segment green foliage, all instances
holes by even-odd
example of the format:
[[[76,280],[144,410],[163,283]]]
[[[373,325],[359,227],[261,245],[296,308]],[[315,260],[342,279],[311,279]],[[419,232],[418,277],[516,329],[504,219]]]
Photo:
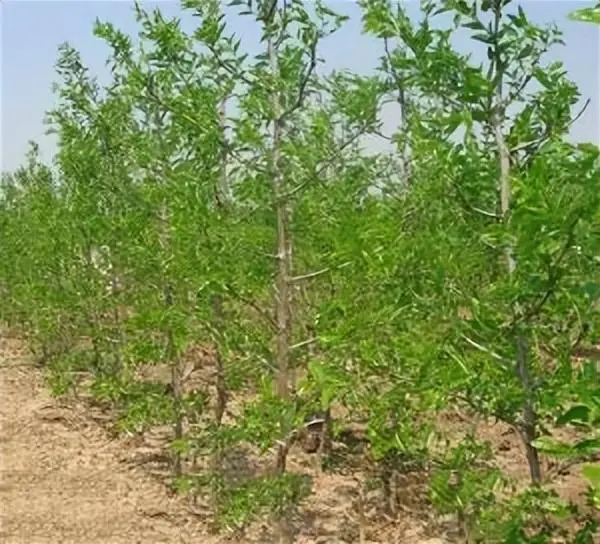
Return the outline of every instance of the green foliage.
[[[548,542],[559,526],[547,518],[571,513],[538,479],[539,454],[584,462],[598,452],[597,370],[588,362],[580,372],[571,365],[575,348],[599,341],[600,151],[596,145],[566,142],[579,94],[560,63],[545,63],[546,51],[562,43],[558,28],[532,25],[524,9],[506,0],[422,2],[422,20],[412,21],[403,8],[387,1],[361,2],[364,30],[382,42],[381,65],[371,76],[320,70],[320,41],[340,29],[346,20],[323,3],[230,2],[258,25],[264,49],[254,57],[242,52],[240,37],[230,33],[222,2],[186,0],[181,7],[197,17],[197,29],[187,34],[178,20],[135,6],[139,40],[100,20],[92,31],[109,46],[110,82],[100,86],[73,46],[61,45],[57,65],[56,106],[47,119],[60,144],[52,168],[42,164],[34,145],[23,167],[3,176],[0,194],[0,267],[1,319],[22,329],[46,366],[54,394],[76,390],[85,374],[93,395],[117,411],[118,429],[141,432],[157,424],[171,425],[174,480],[181,491],[209,491],[218,525],[239,531],[257,517],[273,514],[280,522],[311,491],[307,479],[286,469],[285,459],[307,420],[342,411],[331,427],[364,422],[371,461],[385,473],[432,467],[429,499],[440,513],[454,516],[463,536],[485,542]],[[454,446],[437,422],[441,412],[467,409],[483,419],[501,420],[521,433],[535,486],[506,498],[499,491],[505,480],[488,449],[471,436]],[[263,454],[278,450],[277,474],[229,482],[222,464],[225,452],[252,444]],[[396,152],[365,154],[361,138],[381,135],[381,107],[390,100],[400,104],[401,125],[390,137]],[[473,44],[488,55],[480,66],[452,45],[458,29],[470,31]],[[573,444],[547,437],[551,424],[574,426],[588,435]],[[591,481],[591,501],[598,506],[598,467],[588,462],[582,473]],[[210,461],[203,471],[186,470],[182,461],[196,456]],[[577,539],[588,542],[597,521],[588,515]],[[140,376],[165,369],[170,384]]]
[[[286,509],[298,504],[310,494],[310,485],[305,476],[291,473],[280,476],[254,479],[241,486],[224,493],[220,498],[221,505],[220,509],[223,514],[217,521],[220,526],[228,530],[241,530],[252,520],[262,516],[280,516]]]
[[[494,508],[483,513],[479,521],[479,528],[486,540],[491,542],[530,543],[540,544],[552,542],[556,538],[569,538],[565,531],[561,530],[561,524],[568,520],[571,514],[569,507],[553,491],[532,487],[518,494]]]
[[[581,462],[587,460],[597,459],[600,449],[600,435],[598,431],[600,420],[600,391],[595,383],[582,390],[576,397],[577,403],[565,410],[556,420],[557,426],[569,426],[578,430],[585,437],[571,442],[558,441],[549,436],[541,436],[536,443],[537,448],[556,458],[569,462],[570,461]],[[589,500],[594,508],[600,508],[600,466],[596,463],[583,462],[581,470],[582,475],[589,483]]]
[[[594,23],[596,24],[600,24],[600,4],[598,4],[594,7],[590,8],[583,8],[576,10],[569,15],[570,18],[577,21]]]
[[[471,538],[482,527],[478,527],[485,515],[496,503],[496,495],[503,483],[501,472],[484,464],[492,458],[489,446],[477,443],[473,437],[469,436],[458,445],[447,453],[447,459],[442,461],[442,465],[434,473],[431,480],[431,499],[436,508],[443,513],[453,513],[458,512],[462,525],[461,529],[466,538]]]

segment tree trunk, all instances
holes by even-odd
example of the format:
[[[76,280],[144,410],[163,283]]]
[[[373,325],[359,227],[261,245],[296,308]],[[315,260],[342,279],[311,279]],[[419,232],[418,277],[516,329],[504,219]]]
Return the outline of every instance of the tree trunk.
[[[532,484],[537,485],[541,484],[541,468],[538,451],[532,444],[537,437],[537,416],[535,412],[534,394],[529,374],[528,345],[526,338],[518,322],[514,329],[514,338],[516,353],[515,370],[524,394],[524,401],[522,417],[521,434],[526,450]],[[503,131],[503,125],[506,112],[503,95],[503,68],[498,45],[496,43],[494,60],[497,80],[493,125],[495,141],[497,149],[499,170],[500,217],[504,225],[508,226],[510,219],[512,192],[510,173],[510,155]],[[504,249],[505,264],[509,276],[513,277],[517,265],[512,244],[508,243]],[[503,9],[499,3],[494,10],[494,20],[496,36],[498,34]],[[513,318],[515,322],[519,321],[522,311],[518,305],[513,306]]]
[[[218,340],[215,344],[216,376],[216,390],[217,400],[215,410],[216,425],[220,426],[226,409],[227,397],[226,377],[220,342]],[[223,145],[221,151],[221,159],[219,180],[219,184],[216,190],[216,202],[217,208],[224,208],[229,199],[229,192],[227,172],[227,147]],[[223,301],[221,296],[217,294],[212,297],[212,310],[213,316],[217,330],[221,330],[223,323]],[[227,96],[221,101],[220,110],[220,121],[223,140],[225,141]],[[220,454],[218,454],[219,460],[217,464],[220,466]]]
[[[215,387],[216,393],[215,414],[215,422],[217,429],[221,427],[228,400],[228,395],[225,370],[220,338],[216,338],[214,342],[216,373]],[[221,153],[221,158],[219,182],[215,192],[215,204],[218,209],[224,209],[229,199],[227,172],[227,149],[225,145],[225,128],[227,99],[226,97],[221,101],[220,112],[220,119],[223,142]],[[220,332],[224,326],[223,299],[219,293],[212,296],[212,312],[215,329]],[[223,452],[219,437],[217,437],[212,462],[213,476],[219,480],[222,466]],[[218,509],[220,490],[220,485],[215,485],[213,489],[213,503]]]
[[[166,358],[171,370],[171,392],[173,396],[174,419],[173,424],[173,436],[175,441],[180,442],[183,437],[182,403],[183,391],[183,373],[182,362],[178,355],[173,331],[170,327],[165,333],[166,341]],[[163,203],[161,208],[160,215],[159,233],[161,250],[164,256],[169,254],[171,245],[170,234],[170,219],[167,204]],[[162,269],[164,306],[167,310],[174,305],[173,289],[169,279],[168,270]],[[172,460],[172,469],[175,477],[181,477],[183,470],[181,453],[175,449]]]
[[[280,163],[283,128],[282,110],[279,91],[275,89],[271,94],[271,100],[273,109],[272,144],[270,171],[276,218],[276,245],[277,249],[276,262],[275,297],[275,307],[277,331],[276,338],[276,362],[277,368],[276,389],[278,396],[284,400],[289,399],[289,370],[291,335],[291,300],[290,296],[291,256],[291,241],[289,231],[289,219],[288,200],[285,193],[285,183]],[[276,46],[272,37],[268,39],[268,52],[272,73],[276,79],[279,72],[278,60]],[[279,474],[285,473],[288,446],[283,444],[279,446],[276,468]]]

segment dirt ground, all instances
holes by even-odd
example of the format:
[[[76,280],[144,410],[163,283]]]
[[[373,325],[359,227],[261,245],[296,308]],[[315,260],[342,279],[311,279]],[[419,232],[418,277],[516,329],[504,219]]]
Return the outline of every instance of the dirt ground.
[[[272,536],[258,528],[245,537],[210,534],[208,523],[191,510],[187,499],[170,494],[164,480],[164,465],[153,471],[151,463],[140,464],[134,461],[153,448],[139,441],[116,438],[109,433],[101,416],[80,403],[60,401],[51,397],[44,383],[42,371],[34,367],[17,339],[0,338],[0,541],[6,544],[79,544],[192,543],[215,544],[223,542],[269,542]],[[356,489],[350,480],[339,475],[324,474],[315,481],[313,498],[302,509],[296,543],[301,544],[325,544],[358,541],[356,522],[350,508]],[[422,521],[405,519],[377,528],[376,534],[366,535],[366,542],[400,542],[408,544],[443,544],[444,540],[428,535]]]
[[[50,397],[44,386],[42,372],[27,365],[27,358],[20,354],[14,341],[4,340],[0,353],[1,365],[0,374],[1,470],[0,499],[1,511],[0,541],[9,544],[43,544],[72,543],[107,544],[215,542],[173,497],[168,496],[163,485],[141,470],[130,469],[123,462],[126,452],[120,442],[115,440],[97,423]]]
[[[59,400],[51,397],[44,383],[42,371],[34,366],[19,341],[0,336],[0,542],[8,544],[81,544],[190,543],[215,544],[228,542],[247,543],[276,542],[271,526],[260,522],[243,536],[212,535],[207,517],[187,498],[170,493],[167,484],[169,471],[164,454],[167,436],[154,432],[143,437],[118,438],[109,432],[107,415],[80,400]],[[400,492],[403,496],[401,510],[395,520],[370,517],[369,504],[375,502],[365,497],[362,515],[356,510],[359,483],[365,477],[359,473],[322,473],[313,479],[313,492],[293,520],[296,544],[337,544],[359,542],[359,526],[366,528],[361,539],[366,544],[443,544],[457,541],[441,534],[440,527],[418,504],[411,504],[422,492],[422,482],[402,481]],[[479,433],[493,444],[497,465],[518,481],[528,481],[519,438],[502,426],[482,424]],[[584,488],[577,471],[572,470],[555,480],[557,490],[563,497],[576,499]],[[290,469],[316,475],[314,461],[297,451],[290,458]],[[457,422],[447,421],[444,425],[454,426]]]

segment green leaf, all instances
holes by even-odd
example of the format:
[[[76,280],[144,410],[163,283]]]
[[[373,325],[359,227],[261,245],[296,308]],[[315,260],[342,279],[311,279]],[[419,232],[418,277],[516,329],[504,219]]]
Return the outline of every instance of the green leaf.
[[[590,407],[586,405],[580,404],[582,405],[573,406],[563,414],[557,418],[556,424],[560,426],[576,422],[584,423],[588,422],[590,417],[591,411]]]
[[[485,30],[486,28],[484,24],[480,21],[475,19],[475,20],[463,24],[462,26],[473,30]]]
[[[600,24],[600,5],[592,8],[582,8],[574,11],[569,14],[569,19],[576,21],[585,22],[596,24]]]
[[[492,45],[495,43],[495,39],[492,35],[479,33],[480,34],[473,34],[471,37],[475,40],[479,41],[486,44]]]
[[[535,448],[544,453],[561,457],[567,457],[573,455],[576,451],[575,447],[570,444],[554,440],[551,436],[542,436],[535,440],[532,444]]]
[[[597,453],[600,449],[600,439],[588,439],[576,443],[573,447],[578,454],[585,455],[589,455]]]
[[[582,466],[582,472],[583,476],[589,480],[591,484],[594,488],[600,489],[600,465],[594,464],[587,464]]]

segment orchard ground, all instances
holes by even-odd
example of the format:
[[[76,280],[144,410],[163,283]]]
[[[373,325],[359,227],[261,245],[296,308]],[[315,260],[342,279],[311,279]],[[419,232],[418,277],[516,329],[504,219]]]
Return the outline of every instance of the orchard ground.
[[[92,544],[173,543],[270,542],[274,537],[268,523],[258,523],[243,535],[214,535],[207,515],[188,498],[170,492],[168,486],[169,473],[167,449],[168,432],[158,429],[143,436],[116,436],[110,429],[111,415],[79,398],[54,399],[45,385],[43,371],[34,365],[20,341],[4,332],[0,341],[0,363],[1,469],[0,502],[2,509],[0,540],[7,544],[87,543]],[[386,518],[377,506],[380,499],[375,492],[368,492],[364,498],[362,523],[357,503],[359,482],[367,477],[359,465],[355,471],[323,472],[315,469],[314,457],[295,447],[290,458],[290,469],[306,473],[313,478],[313,493],[301,506],[294,520],[294,541],[300,544],[358,542],[362,524],[364,543],[440,544],[458,541],[443,526],[447,525],[427,505],[425,474],[415,473],[401,477],[399,488],[399,512],[396,519]],[[496,465],[518,482],[528,483],[528,472],[519,438],[504,425],[480,423],[478,434],[492,443]],[[555,479],[555,487],[564,498],[579,501],[585,485],[574,468]],[[459,433],[473,422],[463,417],[448,415],[439,423]]]

